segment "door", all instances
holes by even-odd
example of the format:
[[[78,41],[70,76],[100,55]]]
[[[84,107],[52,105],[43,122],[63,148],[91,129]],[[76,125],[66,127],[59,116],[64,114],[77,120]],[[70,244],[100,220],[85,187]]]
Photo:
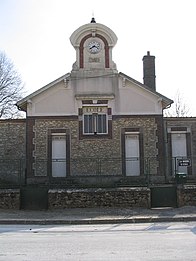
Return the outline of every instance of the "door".
[[[29,186],[22,187],[20,191],[20,199],[21,209],[34,210],[40,210],[47,209],[48,207],[48,189],[47,187],[43,187],[36,185],[37,186],[31,185],[27,185]]]
[[[140,174],[140,161],[139,142],[139,134],[129,134],[125,135],[125,152],[126,170],[126,176],[139,176]]]
[[[61,133],[59,135],[55,133],[55,135],[52,135],[52,177],[66,177],[66,135]]]
[[[185,166],[179,166],[179,160],[181,160],[183,158],[187,158],[187,150],[186,133],[172,133],[172,152],[173,164],[173,168],[174,174],[177,173],[183,173],[187,174],[187,167]]]
[[[177,207],[177,194],[176,187],[174,186],[164,186],[160,187],[152,187],[151,190],[151,206],[152,208],[159,207]]]

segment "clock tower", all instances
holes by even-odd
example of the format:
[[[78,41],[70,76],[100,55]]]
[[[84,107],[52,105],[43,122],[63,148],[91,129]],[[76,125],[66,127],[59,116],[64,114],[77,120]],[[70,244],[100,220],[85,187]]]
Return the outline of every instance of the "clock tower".
[[[112,59],[112,50],[115,45],[117,41],[117,37],[113,31],[109,28],[102,24],[96,23],[94,18],[92,18],[91,22],[80,27],[74,31],[70,38],[71,43],[76,51],[76,61],[73,65],[72,74],[79,72],[92,71],[101,71],[106,73],[109,72],[116,72],[116,66]]]

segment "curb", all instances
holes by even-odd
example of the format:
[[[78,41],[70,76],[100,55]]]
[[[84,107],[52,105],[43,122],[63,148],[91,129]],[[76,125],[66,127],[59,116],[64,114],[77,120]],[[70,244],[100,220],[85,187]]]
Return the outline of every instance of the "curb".
[[[87,219],[83,220],[79,219],[68,220],[54,219],[2,219],[0,220],[0,224],[9,225],[23,225],[73,225],[78,225],[99,224],[119,224],[128,223],[132,224],[137,223],[144,223],[165,222],[187,222],[196,221],[196,216],[188,216],[190,217],[185,216],[181,216],[179,217],[137,217],[121,219],[111,219]]]

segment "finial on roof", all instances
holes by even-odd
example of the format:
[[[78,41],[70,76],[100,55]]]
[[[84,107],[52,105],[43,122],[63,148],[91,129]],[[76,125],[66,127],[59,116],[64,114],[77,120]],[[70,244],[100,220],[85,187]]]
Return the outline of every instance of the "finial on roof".
[[[91,23],[96,23],[94,16],[93,18],[92,16]]]

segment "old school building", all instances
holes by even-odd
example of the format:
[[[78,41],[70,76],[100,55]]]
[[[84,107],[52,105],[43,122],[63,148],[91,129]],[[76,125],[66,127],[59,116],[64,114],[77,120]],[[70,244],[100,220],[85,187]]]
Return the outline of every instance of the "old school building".
[[[96,22],[94,17],[90,23],[83,25],[74,31],[69,39],[76,53],[76,58],[71,71],[21,100],[17,104],[19,109],[26,112],[26,120],[0,120],[1,139],[0,154],[0,159],[21,159],[25,161],[25,180],[26,184],[53,183],[63,186],[71,181],[77,185],[120,185],[127,184],[131,185],[160,184],[175,182],[175,174],[185,174],[189,182],[196,182],[196,118],[163,118],[163,111],[170,107],[173,101],[156,91],[155,70],[155,57],[151,55],[149,50],[143,58],[143,84],[118,70],[112,56],[113,49],[117,42],[117,37],[111,29],[104,25]]]

